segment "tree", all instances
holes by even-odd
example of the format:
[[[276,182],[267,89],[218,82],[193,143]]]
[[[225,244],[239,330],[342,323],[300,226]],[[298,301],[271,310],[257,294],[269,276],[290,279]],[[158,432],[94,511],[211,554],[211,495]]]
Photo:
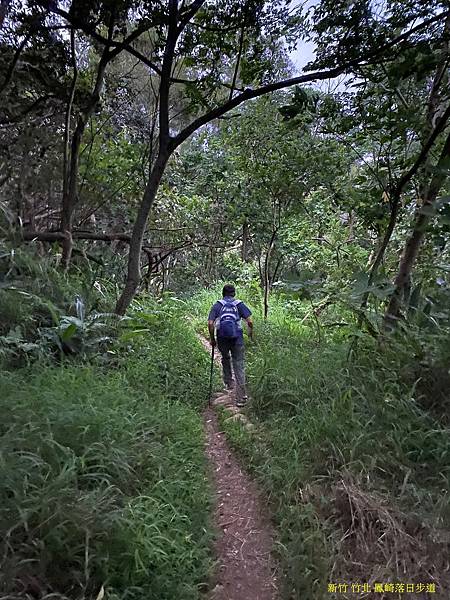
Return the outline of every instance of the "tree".
[[[399,317],[402,304],[408,299],[411,283],[411,274],[422,243],[425,237],[428,223],[436,211],[435,205],[440,191],[448,176],[448,169],[450,157],[450,132],[445,140],[439,158],[432,167],[430,153],[425,154],[423,150],[427,144],[431,147],[430,140],[438,140],[441,134],[445,132],[450,118],[450,95],[448,89],[448,62],[450,58],[450,15],[446,21],[442,38],[442,46],[437,55],[437,63],[435,72],[431,82],[424,126],[424,136],[428,139],[422,149],[423,161],[419,168],[422,172],[419,185],[420,200],[416,208],[413,229],[406,242],[400,261],[397,274],[394,281],[394,289],[387,308],[385,318],[385,324],[392,325]]]
[[[57,22],[73,30],[75,36],[87,36],[98,49],[97,77],[73,138],[75,145],[70,169],[77,173],[76,153],[77,135],[84,132],[86,120],[95,110],[106,67],[117,54],[125,52],[140,60],[147,68],[152,81],[157,83],[157,116],[151,128],[157,141],[146,185],[131,235],[127,277],[124,289],[116,307],[118,314],[125,312],[139,284],[140,276],[140,256],[148,219],[169,160],[177,148],[201,127],[226,114],[245,102],[283,88],[312,81],[329,79],[343,73],[358,72],[363,66],[390,61],[394,49],[397,54],[431,36],[439,29],[445,14],[438,9],[426,19],[419,4],[410,4],[401,11],[401,3],[393,3],[389,19],[381,19],[370,3],[362,3],[370,13],[371,28],[360,27],[367,19],[367,10],[350,15],[352,29],[365,32],[360,39],[353,40],[353,50],[338,53],[340,62],[320,51],[320,69],[297,77],[283,78],[273,64],[272,58],[279,50],[282,37],[291,42],[304,24],[300,11],[290,12],[287,5],[277,0],[266,2],[259,0],[210,2],[195,0],[190,5],[171,0],[163,6],[156,2],[145,5],[114,3],[100,3],[94,12],[77,0],[67,11],[64,4],[40,2],[49,22],[52,18],[63,19]],[[73,213],[73,197],[68,184],[62,226],[68,253],[70,246],[70,218]],[[143,53],[138,46],[143,31],[151,31],[152,46]],[[312,32],[320,36],[325,29],[320,12],[313,17]],[[330,31],[334,28],[332,21],[343,15],[347,18],[347,9],[338,3],[331,12]],[[183,115],[187,118],[181,122],[174,109],[181,94],[184,99]],[[116,16],[134,21],[125,27],[116,26]],[[319,6],[327,8],[328,0]],[[423,19],[415,24],[417,16]]]
[[[241,116],[226,123],[221,127],[221,146],[226,154],[227,177],[234,201],[228,209],[231,218],[242,231],[242,239],[246,246],[246,258],[253,257],[257,261],[263,293],[263,314],[267,318],[269,307],[269,296],[273,285],[290,264],[296,249],[286,241],[292,237],[291,226],[296,227],[301,214],[303,219],[309,220],[305,207],[306,201],[316,188],[337,177],[337,173],[344,168],[343,162],[334,151],[336,145],[316,132],[316,116],[303,105],[302,116],[294,123],[284,121],[282,113],[286,113],[286,95],[279,93],[269,97],[263,97],[245,107]],[[309,100],[319,96],[314,91],[308,90],[309,94],[304,93]],[[316,236],[320,236],[321,223],[315,222]]]
[[[160,72],[159,103],[159,150],[151,171],[148,182],[132,233],[126,284],[116,307],[118,314],[124,314],[138,286],[140,277],[140,250],[148,216],[152,207],[169,158],[177,147],[202,126],[224,115],[246,101],[283,88],[311,81],[330,78],[362,64],[378,59],[383,52],[398,46],[413,33],[421,30],[430,23],[442,20],[442,13],[396,37],[392,36],[388,43],[370,50],[363,55],[331,69],[248,88],[234,95],[233,83],[224,85],[218,72],[219,64],[214,58],[233,47],[230,36],[221,37],[229,24],[230,6],[220,6],[221,10],[200,1],[194,1],[189,7],[180,9],[176,0],[170,0],[166,17],[166,27],[161,41],[164,48]],[[215,88],[232,87],[229,96],[224,102],[208,89],[206,98],[202,95],[201,103],[208,106],[215,101],[216,106],[200,115],[175,135],[170,134],[170,90],[173,83],[171,74],[177,62],[201,49],[209,58],[212,54],[210,78],[215,76]],[[264,26],[269,33],[267,37],[282,32],[281,22],[287,21],[286,13],[274,3],[266,6],[258,4],[254,7],[260,9],[260,13],[254,12],[254,20],[249,22],[246,11],[235,13],[240,20],[230,28],[234,35],[239,31],[245,30],[253,45],[249,44],[249,51],[261,44],[261,37]],[[220,39],[209,36],[209,46],[205,45],[204,36],[195,32],[195,27],[207,27],[212,21],[221,35]],[[239,54],[235,68],[239,69],[241,60],[244,65],[248,55]],[[183,84],[192,89],[193,81]],[[260,75],[257,79],[263,82],[265,77]]]

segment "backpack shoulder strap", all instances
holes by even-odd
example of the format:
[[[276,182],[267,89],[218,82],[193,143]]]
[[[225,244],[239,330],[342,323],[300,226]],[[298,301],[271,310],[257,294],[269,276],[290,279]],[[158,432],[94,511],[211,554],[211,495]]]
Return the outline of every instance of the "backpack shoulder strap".
[[[238,299],[237,299],[233,300],[234,307],[235,306],[237,307],[240,303],[241,305],[242,301]]]
[[[217,301],[220,306],[220,310],[218,314],[217,318],[218,322],[221,318],[223,314],[223,312],[227,304],[226,300],[220,299]]]

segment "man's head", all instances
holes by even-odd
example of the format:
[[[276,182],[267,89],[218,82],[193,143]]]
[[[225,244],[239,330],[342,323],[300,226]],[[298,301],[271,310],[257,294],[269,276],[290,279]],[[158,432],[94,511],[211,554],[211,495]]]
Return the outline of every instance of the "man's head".
[[[233,285],[229,284],[228,284],[223,287],[223,292],[222,290],[223,297],[234,297],[235,295],[235,288]]]

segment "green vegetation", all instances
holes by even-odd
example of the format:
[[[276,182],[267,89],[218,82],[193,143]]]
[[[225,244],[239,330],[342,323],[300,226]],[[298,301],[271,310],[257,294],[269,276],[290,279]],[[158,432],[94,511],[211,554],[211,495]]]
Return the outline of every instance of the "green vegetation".
[[[209,493],[206,475],[201,420],[195,408],[204,402],[205,356],[183,324],[170,323],[170,306],[158,315],[154,308],[151,312],[135,313],[125,327],[112,355],[112,365],[63,363],[60,367],[33,367],[0,375],[1,396],[0,497],[1,561],[0,596],[7,598],[52,594],[56,597],[96,597],[103,585],[109,598],[198,598],[206,583],[211,561],[210,556]],[[187,351],[190,357],[189,365],[184,359]],[[151,335],[146,327],[151,319]]]
[[[91,600],[200,598],[205,592],[212,563],[211,492],[207,484],[201,417],[207,394],[208,357],[195,338],[223,282],[232,282],[255,313],[255,344],[248,349],[248,377],[253,400],[247,412],[256,425],[254,434],[224,420],[230,439],[267,494],[278,530],[277,551],[286,574],[285,599],[321,600],[328,581],[432,581],[443,595],[448,587],[449,522],[450,294],[450,20],[448,0],[317,0],[305,2],[277,0],[171,0],[154,2],[103,0],[4,0],[0,12],[0,600],[61,599]],[[307,66],[294,63],[313,51]]]
[[[301,324],[308,309],[307,304],[281,298],[274,301],[271,320],[261,324],[260,301],[253,297],[257,314],[254,345],[250,346],[248,354],[248,374],[252,399],[248,414],[258,427],[254,434],[238,424],[222,419],[223,425],[246,464],[259,480],[271,504],[279,536],[278,551],[287,574],[285,597],[301,598],[307,594],[326,599],[328,581],[403,581],[406,572],[410,581],[436,581],[438,590],[446,590],[449,584],[445,570],[445,559],[448,549],[450,462],[449,428],[445,424],[449,412],[443,405],[431,416],[429,403],[434,391],[417,384],[414,359],[403,349],[417,343],[412,334],[407,340],[403,335],[389,348],[382,348],[367,335],[357,353],[349,361],[348,352],[350,344],[343,329],[330,333],[325,327],[320,342],[313,325]],[[203,314],[215,295],[208,293],[193,301],[195,314]]]

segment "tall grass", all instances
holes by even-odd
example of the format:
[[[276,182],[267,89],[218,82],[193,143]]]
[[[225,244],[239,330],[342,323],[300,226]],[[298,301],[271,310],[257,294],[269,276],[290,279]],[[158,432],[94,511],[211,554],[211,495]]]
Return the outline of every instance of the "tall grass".
[[[199,598],[205,586],[210,566],[209,487],[206,473],[201,420],[196,408],[204,401],[206,358],[183,323],[167,321],[152,307],[135,315],[107,360],[89,365],[71,364],[57,368],[38,366],[0,375],[1,396],[0,401],[0,598],[50,597],[55,598],[96,598],[103,585],[108,599],[148,599]]]
[[[235,423],[225,420],[223,424],[247,465],[259,479],[270,501],[279,532],[279,553],[287,575],[285,598],[328,598],[327,581],[435,581],[441,594],[450,585],[446,563],[448,554],[450,460],[449,430],[435,414],[429,411],[419,392],[417,383],[411,375],[415,359],[411,338],[392,339],[382,347],[369,338],[362,338],[358,354],[349,363],[349,330],[324,328],[312,318],[305,319],[309,306],[273,297],[269,321],[262,323],[258,298],[249,293],[248,302],[255,313],[255,344],[247,344],[247,372],[252,398],[248,410],[253,421],[259,425],[256,437]],[[192,301],[194,315],[205,314],[220,290],[202,293]],[[196,327],[205,327],[197,317]],[[247,302],[245,290],[239,296]]]
[[[82,267],[72,266],[71,274],[63,273],[54,256],[40,257],[33,248],[8,248],[1,246],[0,254],[0,365],[5,368],[17,368],[36,361],[57,360],[66,355],[92,354],[105,347],[114,335],[117,321],[109,312],[114,304],[113,284],[103,278],[99,267],[94,268],[84,261]]]

